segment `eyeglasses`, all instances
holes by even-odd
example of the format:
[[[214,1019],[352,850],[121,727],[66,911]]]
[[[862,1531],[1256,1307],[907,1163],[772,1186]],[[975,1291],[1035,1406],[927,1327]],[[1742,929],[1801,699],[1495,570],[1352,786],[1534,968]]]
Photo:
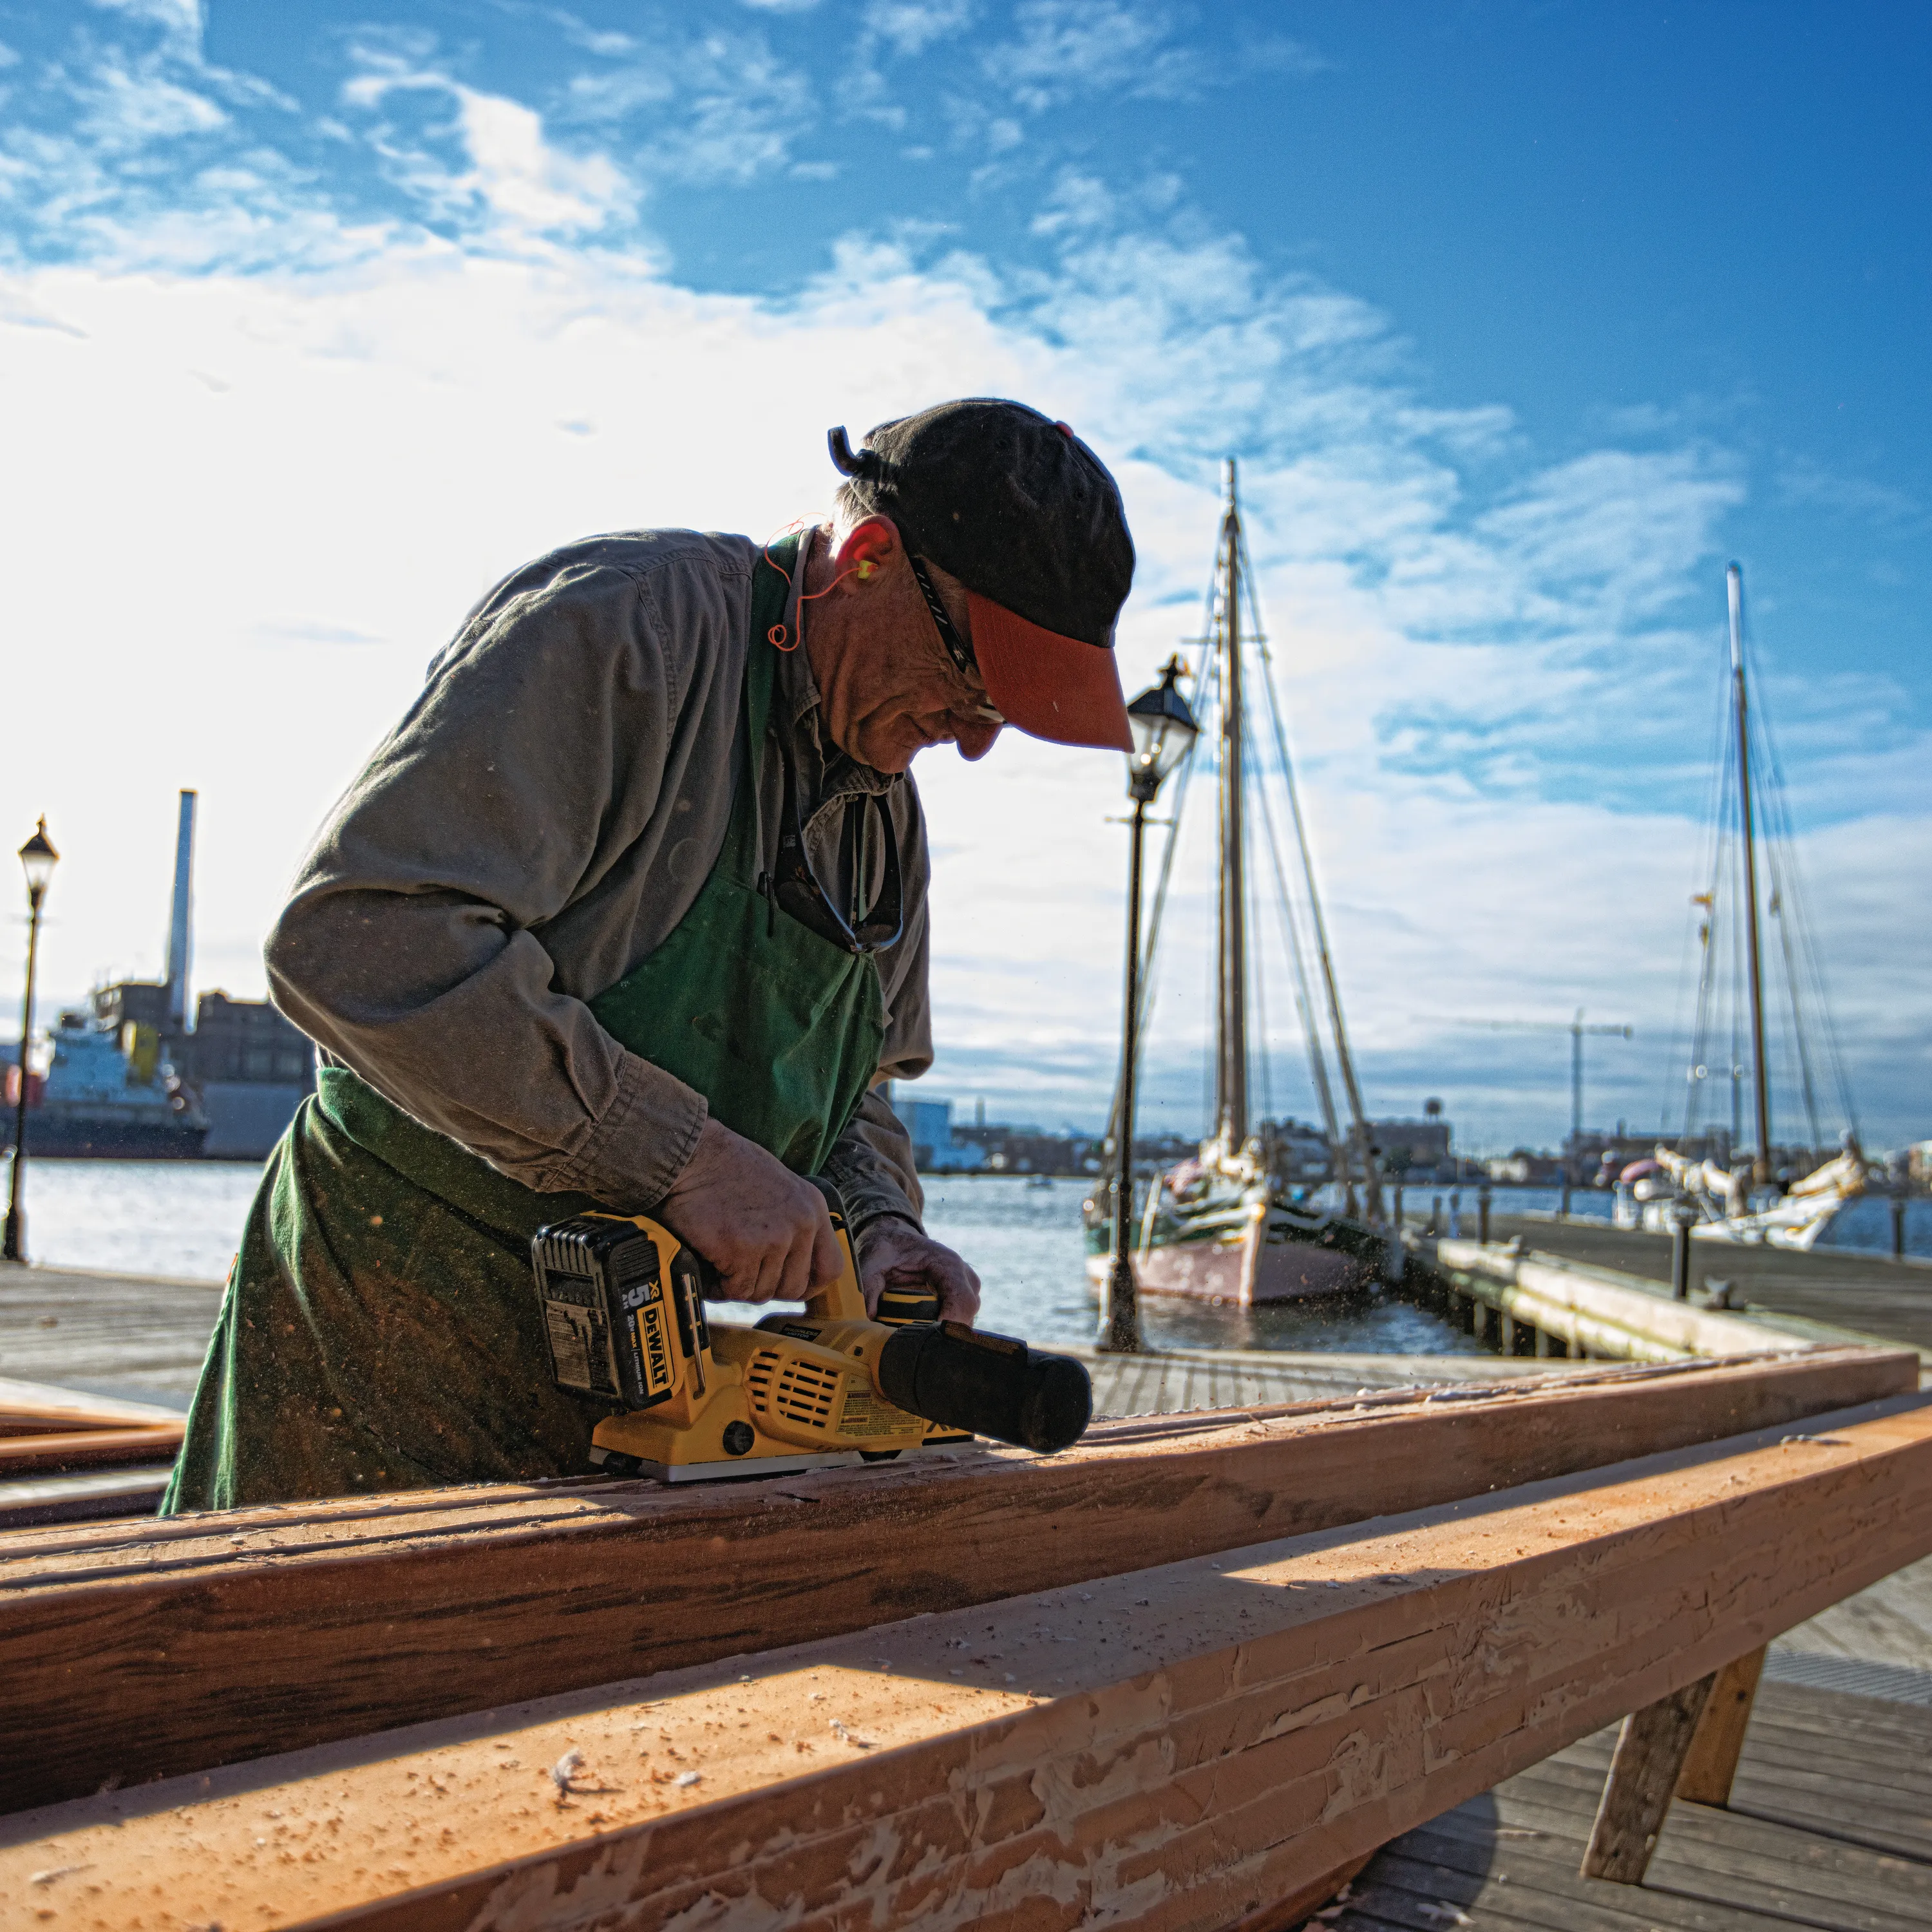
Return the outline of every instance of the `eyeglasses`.
[[[784,775],[784,801],[775,871],[759,882],[774,904],[829,944],[861,956],[888,949],[898,941],[904,928],[904,897],[898,840],[884,793],[871,796],[883,835],[884,874],[879,896],[864,915],[848,922],[825,891],[812,869],[800,820],[793,764],[780,740]],[[847,805],[846,836],[853,876],[861,890],[867,872],[865,800],[853,799]]]
[[[969,640],[962,635],[936,591],[923,561],[909,549],[906,554],[914,574],[934,621],[941,641],[953,664],[962,676],[983,688],[976,660]]]

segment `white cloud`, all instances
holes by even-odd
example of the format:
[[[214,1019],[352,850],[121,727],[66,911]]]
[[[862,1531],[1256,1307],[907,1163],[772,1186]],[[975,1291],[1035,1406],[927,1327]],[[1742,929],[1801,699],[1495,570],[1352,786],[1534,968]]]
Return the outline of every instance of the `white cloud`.
[[[896,55],[906,58],[916,57],[932,45],[962,32],[974,21],[975,10],[970,0],[869,0],[861,17],[865,30],[888,45]]]
[[[1214,72],[1204,55],[1174,38],[1174,22],[1166,10],[1141,0],[1023,0],[1014,13],[1015,37],[988,49],[982,58],[986,74],[1028,108],[1040,112],[1081,92],[1118,89],[1155,98],[1189,98],[1211,82]]]
[[[1906,492],[1868,478],[1840,474],[1802,458],[1792,458],[1784,464],[1776,480],[1781,500],[1788,504],[1812,506],[1888,528],[1923,524],[1927,516],[1924,506]]]
[[[1491,507],[1472,506],[1443,422],[1412,409],[1381,318],[1328,290],[1263,286],[1223,243],[1189,252],[1144,237],[1076,254],[1062,276],[1025,290],[966,259],[921,268],[916,240],[843,250],[838,267],[790,302],[699,296],[614,254],[490,253],[419,240],[330,272],[178,276],[67,266],[7,274],[6,401],[18,455],[1,488],[16,553],[35,562],[11,588],[9,628],[38,640],[20,689],[34,730],[0,775],[0,823],[47,812],[65,853],[46,962],[52,992],[75,994],[97,971],[154,969],[164,920],[173,790],[203,792],[200,982],[259,989],[256,947],[305,838],[477,594],[519,560],[583,531],[662,521],[766,531],[826,499],[826,424],[870,423],[951,392],[1017,394],[1072,422],[1114,463],[1132,512],[1142,563],[1122,644],[1130,683],[1198,626],[1223,449],[1241,450],[1264,607],[1331,905],[1346,994],[1379,1106],[1413,1102],[1386,1083],[1424,1054],[1430,1013],[1595,1011],[1640,1024],[1628,1084],[1652,1091],[1697,839],[1688,812],[1618,775],[1633,755],[1672,760],[1672,784],[1692,797],[1705,680],[1690,730],[1654,734],[1662,656],[1714,650],[1718,633],[1681,631],[1671,590],[1718,576],[1712,524],[1738,482],[1709,454],[1598,452],[1533,476]],[[1098,1111],[1110,1075],[1122,860],[1114,761],[1009,740],[980,767],[940,757],[921,772],[940,859],[935,911],[941,1059],[932,1087],[1058,1114]],[[1932,850],[1923,809],[1907,803],[1911,744],[1874,781],[1846,730],[1835,830],[1814,836],[1814,881],[1850,1023],[1868,1039],[1925,1019],[1904,959],[1928,910],[1886,853]],[[1167,993],[1150,1118],[1180,1120],[1193,1103],[1203,900],[1196,885],[1178,892]],[[1507,1119],[1495,1070],[1450,1096],[1468,1127]],[[1810,698],[1820,716],[1856,720],[1876,694],[1853,673]],[[496,151],[538,166],[527,124]],[[1283,1048],[1280,1103],[1307,1109]]]
[[[358,48],[360,70],[342,88],[345,106],[380,112],[398,95],[444,100],[453,111],[448,122],[426,129],[427,138],[411,139],[391,126],[378,131],[377,146],[416,201],[500,242],[506,238],[568,236],[594,232],[614,220],[628,221],[635,214],[637,192],[623,171],[603,152],[572,155],[546,140],[542,116],[519,101],[462,85],[433,65],[418,64],[406,54],[379,44]],[[437,137],[454,136],[461,160],[448,159],[437,152]]]
[[[643,58],[607,70],[572,76],[567,94],[570,116],[585,125],[611,129],[623,125],[632,166],[646,180],[743,184],[793,164],[795,144],[817,122],[817,104],[811,80],[795,62],[776,54],[761,35],[708,28],[687,38],[667,34]]]

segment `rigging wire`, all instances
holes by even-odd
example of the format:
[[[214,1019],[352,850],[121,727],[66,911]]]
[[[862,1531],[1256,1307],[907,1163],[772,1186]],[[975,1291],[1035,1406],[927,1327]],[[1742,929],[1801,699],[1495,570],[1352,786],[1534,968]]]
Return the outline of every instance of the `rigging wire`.
[[[1262,663],[1276,750],[1297,837],[1307,891],[1307,908],[1323,979],[1334,1047],[1358,1143],[1354,1150],[1364,1186],[1370,1191],[1372,1206],[1379,1192],[1373,1176],[1370,1133],[1348,1039],[1310,842],[1294,776],[1270,655],[1254,598],[1250,573],[1250,598],[1258,652]],[[1337,1144],[1337,1178],[1352,1188],[1353,1170],[1340,1144]]]
[[[1680,1154],[1691,1132],[1690,1111],[1695,1102],[1695,1065],[1699,1062],[1718,900],[1719,873],[1714,830],[1722,803],[1726,728],[1720,680],[1708,752],[1701,768],[1706,775],[1704,808],[1698,823],[1704,830],[1706,850],[1702,874],[1706,890],[1690,896],[1689,917],[1682,945],[1670,1039],[1682,1076],[1685,1113],[1678,1136]],[[1670,1138],[1672,1101],[1672,1082],[1666,1078],[1659,1119],[1659,1138]],[[1689,992],[1694,977],[1696,992],[1694,1006]]]
[[[1822,1154],[1826,1088],[1855,1136],[1858,1122],[1846,1063],[1796,855],[1796,837],[1785,775],[1762,689],[1760,660],[1748,632],[1742,640],[1744,668],[1752,700],[1745,709],[1755,830],[1769,892],[1765,915],[1777,922],[1778,945],[1770,951],[1784,980],[1782,1003],[1765,989],[1777,1015],[1766,1043],[1766,1102],[1796,1087],[1814,1152]],[[1744,1045],[1748,967],[1748,914],[1732,676],[1726,664],[1719,712],[1722,748],[1710,761],[1716,796],[1709,801],[1708,888],[1684,1130],[1687,1139],[1700,1121],[1718,1126],[1715,1096],[1699,1094],[1698,1066],[1714,1074],[1712,1047],[1726,1034],[1732,1148],[1742,1139],[1744,1082],[1755,1077]]]
[[[1310,1061],[1310,1076],[1329,1144],[1340,1146],[1342,1137],[1307,974],[1304,952],[1276,832],[1273,810],[1265,787],[1257,788],[1262,818],[1276,889],[1276,902],[1291,965],[1294,1000]]]
[[[1734,790],[1730,776],[1735,769],[1735,746],[1727,727],[1720,721],[1707,807],[1706,918],[1701,940],[1702,955],[1696,1018],[1686,1072],[1684,1120],[1679,1150],[1684,1152],[1706,1119],[1708,1065],[1720,984],[1718,967],[1722,947],[1731,940],[1726,887],[1730,873],[1730,841],[1729,827]],[[1735,1065],[1734,1050],[1729,1064]]]
[[[1826,1060],[1843,1118],[1856,1137],[1858,1124],[1842,1046],[1826,985],[1822,960],[1816,948],[1796,852],[1796,840],[1781,760],[1768,712],[1761,705],[1753,709],[1760,747],[1760,770],[1766,782],[1759,788],[1766,826],[1766,849],[1773,874],[1774,896],[1780,902],[1780,944],[1785,958],[1790,1002],[1814,1148],[1822,1151],[1813,1096],[1809,1034],[1802,1012],[1808,1002],[1818,1021]]]
[[[1269,1045],[1263,970],[1263,950],[1259,942],[1263,928],[1260,903],[1261,882],[1251,866],[1248,870],[1249,930],[1254,940],[1249,950],[1249,964],[1261,1041],[1260,1082],[1262,1091],[1262,1119],[1272,1120],[1271,1054]],[[1255,794],[1265,823],[1268,817],[1264,771],[1250,719],[1243,718],[1244,766],[1256,775]],[[1271,852],[1274,844],[1271,822],[1267,826]]]

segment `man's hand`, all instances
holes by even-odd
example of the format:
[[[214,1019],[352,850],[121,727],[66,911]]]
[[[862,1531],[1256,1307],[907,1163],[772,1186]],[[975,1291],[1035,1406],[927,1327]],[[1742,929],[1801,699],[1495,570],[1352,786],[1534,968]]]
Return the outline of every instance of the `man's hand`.
[[[804,1300],[812,1288],[836,1280],[843,1263],[823,1195],[766,1151],[714,1120],[706,1120],[692,1156],[656,1212],[718,1271],[722,1298],[748,1302]]]
[[[971,1324],[980,1304],[980,1281],[976,1274],[956,1252],[930,1239],[908,1220],[890,1215],[868,1223],[859,1241],[859,1273],[868,1313],[875,1314],[880,1292],[886,1287],[929,1286],[940,1294],[940,1318]]]

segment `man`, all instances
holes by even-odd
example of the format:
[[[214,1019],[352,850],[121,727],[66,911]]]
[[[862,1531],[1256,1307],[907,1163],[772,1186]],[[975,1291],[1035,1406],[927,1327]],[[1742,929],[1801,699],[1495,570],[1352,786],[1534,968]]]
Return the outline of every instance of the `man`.
[[[846,1202],[869,1306],[887,1279],[934,1286],[948,1317],[972,1319],[979,1282],[961,1256],[925,1235],[909,1142],[876,1087],[930,1066],[926,841],[909,764],[928,745],[982,758],[1005,722],[1054,742],[1127,748],[1130,741],[1112,644],[1134,555],[1114,482],[1068,428],[1012,402],[969,399],[879,426],[855,455],[841,430],[830,440],[844,484],[833,521],[769,543],[668,530],[589,538],[543,557],[497,586],[431,667],[424,689],[322,829],[266,950],[275,1001],[322,1049],[319,1083],[268,1165],[231,1277],[164,1513],[358,1492],[582,1472],[601,1407],[551,1384],[529,1273],[530,1238],[544,1223],[594,1205],[659,1216],[716,1267],[728,1298],[796,1300],[838,1272],[836,1245],[814,1173],[834,1180]]]

